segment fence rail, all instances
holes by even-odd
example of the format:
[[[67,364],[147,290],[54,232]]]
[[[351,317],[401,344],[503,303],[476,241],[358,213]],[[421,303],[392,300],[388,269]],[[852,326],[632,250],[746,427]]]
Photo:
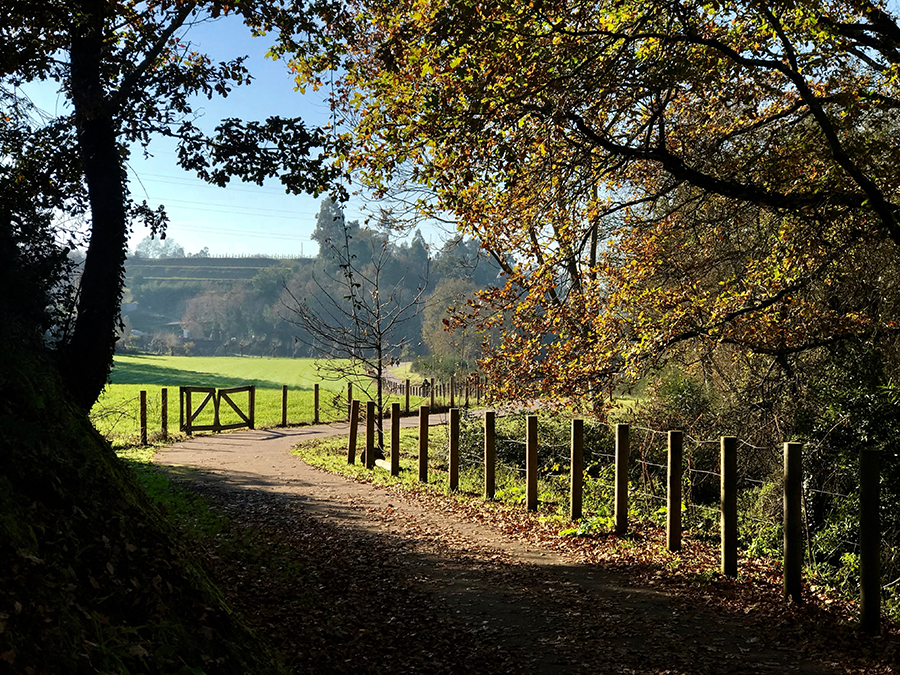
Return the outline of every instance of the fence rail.
[[[255,399],[256,387],[252,385],[237,387],[223,388],[184,386],[179,388],[180,400],[180,429],[188,435],[192,435],[194,431],[211,431],[218,432],[246,427],[253,430],[255,423]],[[241,421],[232,423],[222,423],[221,418],[223,400]],[[207,424],[194,423],[209,405],[212,405],[213,417],[212,422]],[[241,393],[248,393],[248,399],[246,413],[232,397]],[[142,443],[146,445],[146,420],[142,414],[142,426],[141,435]],[[204,396],[195,409],[192,403],[192,398],[195,393]]]
[[[191,386],[179,388],[179,430],[189,434],[206,431],[216,432],[246,427],[253,428],[256,424],[255,406],[256,396],[255,387],[246,386],[220,389],[210,387]],[[479,404],[484,396],[485,382],[472,375],[457,380],[453,378],[448,382],[437,382],[433,384],[414,386],[408,378],[404,384],[389,380],[384,380],[384,391],[389,397],[399,397],[406,414],[410,414],[411,401],[430,401],[432,411],[448,408],[451,401]],[[319,424],[323,418],[323,402],[320,383],[313,383],[312,419],[290,419],[289,414],[289,396],[296,394],[286,384],[281,387],[280,426],[308,423]],[[136,398],[127,402],[128,409],[137,402],[139,411],[137,417],[140,445],[147,445],[150,434],[148,415],[150,408],[146,390],[142,390]],[[168,439],[168,388],[163,386],[160,390],[160,400],[152,406],[159,411],[160,423],[159,439]],[[350,404],[354,397],[354,385],[348,381],[346,394],[334,393],[329,402],[333,409],[343,409],[346,419],[350,419]],[[232,396],[253,389],[246,410]],[[135,420],[133,412],[117,409],[104,414]],[[238,421],[223,423],[220,418],[224,409],[238,415]],[[211,414],[212,421],[204,423],[197,420],[206,419],[204,412]],[[391,415],[399,414],[387,400]]]

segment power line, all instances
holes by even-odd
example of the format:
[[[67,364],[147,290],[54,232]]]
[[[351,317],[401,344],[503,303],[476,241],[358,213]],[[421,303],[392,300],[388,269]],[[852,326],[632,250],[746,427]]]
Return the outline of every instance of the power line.
[[[252,212],[245,215],[256,215],[260,213],[286,214],[292,216],[312,216],[313,214],[299,212],[286,209],[275,209],[261,208],[253,206],[219,204],[200,201],[176,199],[165,199],[166,202],[191,206],[196,205],[218,207],[221,209],[228,209],[223,211],[219,210],[218,212],[230,213],[234,209],[241,209]]]
[[[226,190],[230,192],[243,192],[255,194],[263,192],[291,197],[297,195],[291,195],[278,188],[261,186],[254,188],[228,186],[224,187],[213,185],[194,177],[180,177],[176,175],[170,175],[145,173],[137,176],[141,182],[147,182],[180,185],[193,189],[195,187],[202,187],[219,191]]]
[[[144,174],[138,178],[143,182],[181,186],[191,189],[202,187],[217,190],[226,190],[230,192],[239,192],[258,195],[262,193],[266,195],[278,195],[286,198],[299,197],[301,195],[290,195],[276,188],[259,187],[253,188],[231,187],[221,188],[193,178],[180,178],[174,175]],[[318,211],[302,210],[274,210],[276,211],[305,216],[314,217],[318,215]],[[148,198],[149,199],[172,203],[178,203],[178,199],[164,197],[156,197]],[[181,199],[182,203],[203,204],[214,206],[220,206],[220,204],[205,202],[185,202]],[[257,208],[237,205],[233,208],[257,209]],[[352,204],[360,200],[352,199],[347,203]],[[305,195],[309,199],[313,199],[310,195]]]
[[[183,230],[188,232],[213,233],[225,237],[239,237],[246,238],[252,235],[254,239],[274,239],[284,241],[290,241],[294,242],[307,240],[307,237],[284,234],[270,234],[266,232],[250,231],[246,231],[223,228],[185,225],[178,225],[170,228],[171,231]]]

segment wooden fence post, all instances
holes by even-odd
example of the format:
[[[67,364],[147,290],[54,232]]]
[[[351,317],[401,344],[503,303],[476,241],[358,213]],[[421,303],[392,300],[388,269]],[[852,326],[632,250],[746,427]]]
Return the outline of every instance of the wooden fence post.
[[[140,390],[140,444],[145,447],[148,443],[147,424],[147,394],[146,390]]]
[[[160,393],[161,397],[161,433],[163,441],[168,439],[168,388],[162,388]]]
[[[374,439],[375,435],[375,402],[370,400],[366,404],[366,446],[365,451],[364,464],[367,469],[373,469],[375,465],[375,443]]]
[[[494,410],[485,411],[484,424],[484,463],[485,499],[492,500],[495,498],[496,490],[495,466],[496,467],[495,411]]]
[[[348,420],[352,413],[351,406],[352,408],[353,392],[353,386],[351,382],[348,382],[347,387],[348,411]]]
[[[352,400],[350,406],[350,420],[348,444],[348,464],[355,464],[358,425],[359,405],[359,400]]]
[[[667,504],[667,547],[669,551],[676,552],[681,550],[682,528],[682,514],[681,510],[682,494],[682,469],[683,447],[683,435],[682,431],[673,430],[668,432]]]
[[[405,411],[408,415],[410,411],[410,380],[407,378],[405,381]]]
[[[449,456],[448,460],[449,478],[449,491],[458,491],[459,487],[459,465],[460,461],[459,454],[460,430],[460,411],[457,407],[450,410],[449,429]]]
[[[221,430],[220,408],[221,398],[217,390],[214,387],[210,397],[213,404],[213,426],[215,433],[219,433]],[[249,427],[252,428],[252,423]]]
[[[288,390],[288,386],[283,384],[282,391],[282,409],[281,426],[286,428],[287,424],[287,412]]]
[[[571,446],[570,469],[570,518],[574,521],[582,518],[583,474],[583,419],[573,419],[571,425]]]
[[[615,533],[620,536],[626,533],[628,529],[628,486],[629,450],[630,444],[629,425],[620,423],[616,425],[615,450],[615,506],[614,514],[615,524]]]
[[[248,393],[249,403],[249,409],[248,413],[249,423],[249,428],[254,430],[255,426],[255,397],[256,389],[255,385],[251,385]],[[217,410],[217,416],[218,414],[218,408]]]
[[[783,543],[784,547],[783,554],[783,587],[784,599],[798,603],[802,601],[802,534],[803,536],[801,503],[802,497],[802,443],[786,443],[784,445]]]
[[[526,443],[526,507],[528,511],[537,511],[538,507],[537,455],[538,437],[538,417],[535,415],[527,415]]]
[[[400,467],[399,463],[400,449],[400,431],[401,427],[400,420],[400,412],[401,406],[399,402],[393,402],[391,405],[391,439],[390,462],[390,472],[391,476],[398,476]]]
[[[737,438],[721,436],[720,463],[721,482],[720,487],[720,527],[721,549],[721,572],[728,576],[737,577],[737,479],[736,472]]]
[[[184,430],[188,436],[192,436],[192,422],[191,418],[193,413],[192,407],[191,392],[190,387],[183,391],[184,408],[186,412],[184,419]]]
[[[435,409],[435,393],[436,385],[433,378],[429,388],[430,398],[430,408],[431,410]]]
[[[428,483],[428,451],[429,429],[429,407],[426,405],[421,405],[419,411],[419,432],[418,455],[418,465],[419,481],[423,483]]]
[[[314,387],[314,418],[313,423],[318,425],[320,421],[319,402],[319,384],[315,382]]]
[[[860,629],[871,635],[879,635],[881,628],[880,606],[881,602],[880,553],[880,461],[879,451],[871,449],[862,449],[860,453],[859,466],[860,496],[860,529],[859,533],[860,553]]]
[[[450,375],[449,396],[450,401],[449,405],[452,409],[455,405],[455,375]]]

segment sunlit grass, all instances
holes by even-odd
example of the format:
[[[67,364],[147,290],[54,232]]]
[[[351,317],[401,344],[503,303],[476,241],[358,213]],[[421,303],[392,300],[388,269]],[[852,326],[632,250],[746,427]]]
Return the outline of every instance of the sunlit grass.
[[[428,489],[440,492],[442,480],[446,483],[446,473],[435,469],[436,463],[430,461],[428,484],[423,484],[418,482],[418,429],[402,429],[400,436],[401,443],[400,458],[400,476],[392,477],[389,472],[380,468],[368,471],[362,463],[362,453],[364,449],[364,439],[358,439],[355,464],[347,464],[348,441],[346,435],[308,441],[297,446],[292,452],[309,464],[349,477],[384,485],[401,484],[408,489]],[[429,434],[429,454],[435,454],[441,450],[436,444],[442,436],[444,430],[432,427]]]
[[[256,427],[277,426],[282,420],[282,385],[288,385],[287,419],[289,424],[313,423],[314,417],[314,387],[317,382],[320,387],[320,422],[346,418],[346,383],[324,379],[317,362],[312,359],[291,359],[223,357],[197,357],[140,355],[116,357],[111,381],[92,410],[92,418],[99,431],[120,444],[135,443],[139,437],[139,400],[141,389],[147,392],[148,434],[151,440],[161,435],[161,389],[167,388],[168,433],[173,436],[178,436],[179,414],[179,386],[202,386],[224,388],[256,385]],[[219,413],[222,424],[238,420],[236,414],[224,403]],[[211,424],[213,413],[210,405],[196,420],[197,424]],[[235,402],[246,410],[248,394],[234,394]],[[195,395],[191,403],[195,409],[202,399]]]
[[[348,438],[343,436],[305,441],[294,448],[293,453],[309,464],[355,479],[383,485],[396,485],[408,490],[424,490],[437,493],[449,494],[448,451],[448,427],[444,424],[429,427],[428,468],[428,483],[419,483],[418,464],[418,443],[419,433],[417,428],[403,428],[400,433],[400,476],[392,477],[384,468],[366,469],[361,460],[365,441],[358,436],[355,464],[347,464]],[[542,475],[538,481],[540,512],[566,520],[568,512],[568,476]],[[525,474],[521,468],[498,463],[495,468],[495,502],[511,506],[524,505],[526,495]],[[471,450],[462,452],[459,475],[459,486],[455,494],[463,498],[481,498],[484,494],[484,460]],[[594,493],[585,495],[585,503],[593,505]],[[385,445],[390,446],[389,433],[385,439]],[[586,484],[589,488],[594,487],[589,479]]]
[[[314,359],[261,358],[257,357],[198,357],[143,355],[117,355],[111,381],[92,410],[92,419],[99,430],[117,445],[137,444],[140,435],[139,404],[141,390],[147,392],[148,441],[156,441],[162,438],[162,388],[167,389],[167,429],[169,437],[179,437],[179,386],[227,388],[256,385],[255,426],[260,427],[277,426],[282,422],[282,386],[288,385],[287,424],[308,424],[314,421],[314,387],[318,382],[320,389],[319,422],[328,422],[347,418],[346,396],[347,382],[336,380],[324,363]],[[220,409],[220,422],[224,424],[240,421],[236,414],[224,402]],[[213,408],[208,405],[194,422],[199,425],[212,424]],[[374,384],[365,392],[357,381],[353,396],[365,401],[368,395],[375,396]],[[243,410],[247,409],[248,395],[240,392],[232,397]],[[428,403],[428,398],[410,397],[410,411]],[[405,410],[405,396],[385,397],[386,408],[398,401]],[[203,397],[195,394],[191,405],[196,409]]]

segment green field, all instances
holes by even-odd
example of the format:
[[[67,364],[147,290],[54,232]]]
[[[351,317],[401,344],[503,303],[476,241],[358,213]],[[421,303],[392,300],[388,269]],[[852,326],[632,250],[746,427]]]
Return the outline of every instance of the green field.
[[[133,356],[117,355],[111,377],[111,382],[92,410],[92,418],[100,432],[120,443],[132,443],[139,437],[139,398],[141,389],[147,391],[148,411],[148,427],[151,436],[160,429],[160,390],[168,388],[168,425],[170,434],[178,434],[179,386],[201,386],[221,388],[256,385],[256,427],[280,425],[282,386],[288,385],[288,420],[290,424],[313,422],[314,384],[320,384],[320,420],[329,421],[346,417],[345,399],[346,383],[323,380],[313,359],[286,359],[239,357],[197,357],[142,355]],[[236,416],[224,405],[221,415],[221,422],[237,421]],[[234,396],[240,405],[246,409],[247,394]],[[203,413],[196,423],[208,423],[213,416]],[[340,407],[333,405],[339,397],[342,403]],[[195,398],[194,407],[200,402]]]
[[[322,379],[326,372],[320,372],[315,359],[258,358],[254,357],[201,357],[138,355],[116,355],[110,383],[92,410],[91,416],[97,429],[118,445],[135,444],[139,438],[139,399],[141,390],[147,391],[148,433],[151,441],[159,436],[161,412],[161,389],[168,389],[168,429],[170,435],[178,436],[179,386],[198,386],[224,388],[256,385],[256,427],[275,426],[281,424],[282,386],[288,385],[288,424],[312,423],[314,418],[314,384],[320,384],[320,422],[346,419],[346,383]],[[224,402],[220,411],[220,421],[225,424],[239,420]],[[197,425],[212,422],[211,405],[197,420]],[[246,410],[247,394],[239,394],[234,398]],[[196,397],[192,402],[195,409],[199,402]],[[421,402],[417,399],[410,404],[417,405]]]

